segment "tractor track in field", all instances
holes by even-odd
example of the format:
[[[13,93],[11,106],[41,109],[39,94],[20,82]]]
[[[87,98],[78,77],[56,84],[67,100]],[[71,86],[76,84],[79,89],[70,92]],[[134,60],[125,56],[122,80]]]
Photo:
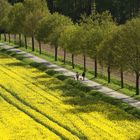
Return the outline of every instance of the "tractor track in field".
[[[0,97],[8,103],[16,108],[20,111],[22,112],[31,118],[36,122],[48,129],[57,135],[57,136],[61,137],[62,135],[61,134],[54,130],[52,130],[52,128],[47,126],[46,124],[41,121],[33,115],[27,111],[26,110],[22,110],[24,109],[22,108],[15,103],[7,97],[5,96],[0,92]],[[1,84],[0,86],[1,88]]]
[[[41,87],[39,83],[39,85],[34,82],[33,82],[30,80],[29,80],[24,76],[23,75],[16,72],[4,65],[0,65],[11,72],[16,75],[23,80],[27,82],[29,82],[29,85],[31,83],[33,85],[39,88],[45,92],[47,91],[43,90],[45,89]],[[50,95],[59,100],[60,100],[60,98],[54,95]],[[49,101],[52,101],[48,99],[44,96],[40,94],[42,97]],[[28,88],[32,90],[34,90],[29,87]],[[16,81],[19,81],[20,83],[20,81],[16,79]],[[3,71],[4,73],[6,72],[4,71]],[[9,76],[11,77],[10,74]],[[51,77],[50,75],[49,77]],[[44,84],[43,86],[45,86]],[[8,73],[7,74],[8,76]],[[27,74],[27,76],[28,76],[28,75]],[[14,78],[14,77],[13,76],[13,78]],[[39,82],[40,82],[40,81],[39,80]],[[28,86],[28,85],[27,84],[27,86]],[[35,92],[36,92],[36,91],[35,90]]]
[[[72,130],[68,127],[59,122],[50,116],[36,108],[36,107],[30,105],[30,104],[22,99],[15,93],[15,94],[9,90],[8,89],[4,89],[7,90],[9,92],[10,92],[15,95],[12,95],[17,98],[19,100],[26,105],[31,106],[29,107],[33,107],[31,108],[33,109],[39,113],[40,113],[55,123],[57,123],[57,124],[65,129],[74,135],[78,136],[80,138],[80,139],[84,137],[85,140],[87,138],[80,132],[82,136],[79,136],[80,135],[76,132]],[[42,97],[49,101],[49,102],[53,102],[50,100],[45,96],[44,96],[38,92],[27,86],[29,90],[30,90],[38,94]],[[32,84],[35,86],[36,86],[45,92],[44,89],[34,83],[31,83]],[[13,77],[6,72],[4,70],[3,73],[4,73],[8,76],[12,78],[14,78],[14,75]],[[18,76],[24,80],[30,83],[31,82],[29,80],[25,80],[26,79],[22,77],[18,75]],[[58,100],[61,100],[55,96],[51,94],[49,95],[52,96]],[[17,75],[18,74],[14,72],[9,69],[8,69],[9,71]],[[14,79],[15,81],[20,82],[20,80]],[[3,67],[6,69],[7,69],[4,65]],[[70,122],[72,123],[74,122],[71,122],[71,119]],[[50,105],[51,107],[53,106],[51,105]],[[58,105],[57,103],[56,105]]]
[[[16,93],[12,92],[4,87],[5,86],[0,85],[2,87],[9,93],[11,93],[12,96],[18,100],[23,104],[29,107],[35,111],[39,113],[51,121],[55,123],[61,127],[65,129],[71,133],[72,134],[80,138],[79,139],[83,138],[86,139],[86,138],[82,133],[81,135],[83,136],[81,136],[76,132],[72,130],[64,125],[57,121],[56,120],[45,113],[41,111],[37,108],[33,106],[19,97]],[[37,92],[37,93],[50,102],[50,100],[41,94]],[[11,77],[7,72],[3,71],[3,73],[4,73],[8,76],[12,78],[13,78],[15,77]],[[35,84],[34,83],[30,83],[33,84],[35,86],[37,86],[39,88],[44,91],[39,85],[39,87]],[[25,78],[22,77],[18,75],[19,77],[26,81],[25,79]],[[8,70],[13,73],[17,75],[17,74],[9,69]],[[29,89],[35,92],[37,91],[35,91],[29,87],[28,87]],[[20,80],[14,79],[15,80],[18,82],[20,82]],[[56,98],[55,96],[51,95],[52,96],[55,98]],[[30,82],[28,79],[27,81]],[[7,69],[8,68],[4,67],[5,68]],[[58,98],[57,99],[58,101]]]
[[[43,115],[48,118],[52,121],[53,121],[58,124],[58,125],[62,127],[62,123],[61,125],[58,121],[56,121],[45,113],[44,113],[35,107],[30,105],[30,104],[19,97],[16,93],[12,92],[9,90],[3,87],[7,92],[12,94],[13,98],[14,97],[25,105],[30,107],[30,108]],[[96,126],[90,128],[94,129],[95,129],[95,128],[99,130],[101,129],[97,127],[99,126],[94,125]],[[84,123],[85,122],[79,115],[79,119]],[[78,138],[81,138],[79,139],[84,138],[84,140],[88,139],[84,136],[83,136]],[[12,71],[12,70],[8,68],[9,71],[16,74],[18,73]],[[6,72],[6,76],[7,75],[12,78],[14,78],[10,76],[7,72],[3,71],[5,74]],[[24,80],[26,79],[22,77],[24,77],[25,76],[21,76],[17,75]],[[67,128],[65,128],[64,124],[63,126],[64,128],[71,132],[71,130]],[[108,133],[108,132],[102,129],[102,131],[104,131],[104,132],[109,134],[110,136],[112,135]],[[71,134],[77,135],[79,135],[75,132]],[[19,80],[15,79],[16,81],[21,82]],[[7,69],[5,66],[3,67]],[[29,79],[28,82],[30,82]],[[31,90],[33,90],[32,88]]]
[[[4,65],[1,66],[3,67],[12,73],[18,75],[19,78],[23,79],[23,81],[27,81],[32,84],[38,87],[43,90],[43,88],[34,83],[32,83],[30,79],[27,80],[25,76],[27,75],[23,76],[22,74],[19,74],[11,69]],[[95,128],[100,130],[100,128],[99,127],[95,125],[96,126],[91,126],[91,127],[94,131]],[[9,72],[2,71],[5,73],[7,74],[5,75],[9,75],[9,77],[13,78],[15,76],[11,77],[11,75],[8,74]],[[40,113],[45,116],[46,114],[41,111],[41,113],[40,110],[37,109],[36,111],[39,111],[39,113]],[[111,134],[106,131],[102,129],[102,131],[105,131],[103,132],[108,133],[108,135],[112,136],[111,135]],[[41,96],[46,99],[50,102],[52,100],[47,99],[45,96]],[[36,92],[36,91],[27,86],[29,89],[35,92]],[[79,115],[79,119],[81,119],[84,123],[85,121],[80,117]],[[86,123],[89,124],[88,120],[87,119]],[[19,82],[21,81],[16,79],[14,79]],[[59,124],[59,121],[58,124],[58,125],[62,126],[62,124]],[[54,97],[56,97],[55,95]],[[57,99],[59,99],[58,97]],[[65,129],[65,126],[64,127]]]
[[[34,122],[49,130],[51,130],[51,132],[57,134],[55,135],[59,137],[62,139],[70,139],[68,138],[77,139],[83,139],[85,140],[89,138],[88,136],[92,137],[96,135],[95,137],[102,137],[104,138],[109,137],[107,138],[114,137],[114,139],[117,133],[120,138],[127,137],[125,138],[129,137],[125,134],[122,133],[125,132],[129,132],[130,129],[131,131],[131,119],[128,123],[130,125],[128,130],[123,124],[121,127],[121,122],[117,119],[119,123],[118,124],[117,129],[113,128],[115,124],[114,122],[111,126],[107,131],[105,130],[109,127],[105,127],[111,124],[110,123],[105,124],[105,126],[101,125],[103,123],[104,125],[104,122],[100,122],[100,118],[97,113],[97,118],[100,123],[94,126],[94,119],[96,122],[96,112],[94,117],[94,114],[88,114],[87,117],[85,113],[80,116],[73,116],[72,120],[70,116],[66,116],[64,117],[70,118],[69,122],[70,121],[75,120],[76,122],[77,127],[72,125],[69,126],[65,125],[65,120],[61,122],[61,118],[57,117],[61,112],[62,111],[62,115],[66,114],[62,110],[65,109],[65,107],[59,110],[58,109],[60,108],[58,108],[51,112],[51,109],[55,109],[53,107],[61,105],[62,100],[59,98],[59,94],[53,94],[52,90],[56,87],[55,85],[57,82],[50,86],[50,88],[44,88],[48,86],[53,80],[51,79],[47,80],[44,80],[44,76],[40,74],[35,70],[31,71],[27,71],[29,72],[29,75],[26,71],[16,67],[9,67],[9,63],[3,64],[4,63],[0,64],[0,69],[2,69],[1,74],[2,74],[0,88],[0,97],[12,106],[16,108],[20,111],[34,120]],[[132,123],[132,128],[136,129],[134,132],[137,133],[138,128],[136,124]],[[133,136],[133,130],[132,130],[130,138],[136,137],[134,136],[136,135]],[[41,79],[36,80],[37,77],[41,77]],[[93,121],[88,121],[88,119],[92,120],[92,116],[93,117]],[[103,135],[101,135],[100,131],[103,131]],[[59,114],[55,115],[55,113],[57,113],[57,109]],[[25,67],[21,64],[17,66],[20,66]],[[37,73],[35,74],[30,74],[33,72]],[[74,131],[73,135],[70,131]],[[48,83],[43,84],[45,81]],[[120,127],[120,131],[117,131],[119,128]],[[46,91],[47,95],[44,95]],[[54,121],[50,120],[54,118]],[[125,124],[128,124],[126,120]],[[81,127],[83,126],[89,126],[87,127]],[[126,118],[125,116],[123,119],[125,122],[124,118]],[[45,104],[45,100],[46,98],[46,102]],[[98,126],[99,124],[99,128],[98,130]],[[29,96],[32,95],[32,97]],[[114,113],[113,110],[112,113]],[[121,130],[123,128],[125,129]],[[99,110],[100,112],[100,107]],[[51,119],[48,118],[50,117]],[[92,125],[89,124],[91,123]],[[94,133],[96,130],[95,134]],[[43,76],[43,80],[42,77]]]
[[[60,133],[60,132],[56,130],[50,126],[49,126],[44,122],[42,121],[37,117],[30,112],[29,113],[28,109],[23,109],[22,106],[21,108],[19,104],[21,104],[28,108],[32,111],[39,114],[39,115],[44,117],[48,119],[50,122],[51,120],[53,124],[54,123],[60,127],[61,127],[67,131],[69,131],[67,132],[72,134],[70,135],[73,135],[80,139],[81,138],[70,132],[70,131],[63,127],[58,124],[52,120],[49,119],[47,115],[39,111],[37,108],[33,107],[29,104],[18,97],[13,93],[1,85],[0,86],[0,87],[6,91],[13,99],[12,101],[11,97],[10,99],[2,93],[0,91],[0,96],[7,102],[18,109],[19,110],[21,111],[30,117],[35,121],[40,124],[46,128],[50,130],[57,135],[63,139],[67,140],[68,138]],[[13,100],[15,100],[19,103],[15,103]]]
[[[36,111],[39,111],[40,113],[56,123],[72,133],[73,134],[79,136],[80,140],[81,138],[84,139],[82,138],[86,139],[86,138],[82,132],[78,131],[81,133],[82,137],[81,136],[80,137],[78,133],[74,131],[62,124],[57,121],[51,117],[49,116],[45,113],[44,113],[36,108]],[[2,67],[3,67],[8,70],[12,73],[17,75],[17,76],[25,81],[26,81],[34,85],[35,86],[36,86],[45,92],[43,88],[42,87],[37,85],[38,84],[33,83],[29,80],[26,79],[25,76],[22,75],[17,73],[10,69],[5,66],[2,65]],[[50,102],[53,102],[50,100],[45,96],[44,96],[38,92],[37,92],[39,95],[44,98]],[[2,71],[7,75],[12,78],[14,78],[14,75],[13,77],[7,73],[8,72]],[[35,90],[28,86],[28,83],[27,85],[28,89],[32,90],[32,91],[36,92]],[[52,96],[57,99],[60,100],[60,98],[58,98],[58,97],[51,94],[51,96]],[[84,122],[79,116],[78,120],[79,119]],[[19,82],[20,82],[20,80],[14,79],[15,80]],[[74,125],[72,121],[70,119],[70,122]],[[51,103],[50,106],[52,107]],[[58,105],[57,103],[56,105]]]

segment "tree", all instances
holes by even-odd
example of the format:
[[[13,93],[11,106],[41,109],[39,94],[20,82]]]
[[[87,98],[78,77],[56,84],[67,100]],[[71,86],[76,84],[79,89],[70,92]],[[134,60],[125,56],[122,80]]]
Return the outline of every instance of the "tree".
[[[67,26],[67,28],[61,33],[59,41],[60,46],[63,46],[63,48],[72,54],[72,66],[73,70],[75,67],[74,63],[74,59],[75,55],[79,54],[80,53],[79,48],[80,48],[77,44],[79,43],[77,43],[79,40],[78,35],[79,37],[79,33],[78,31],[80,27],[76,24],[76,25]]]
[[[81,44],[79,45],[80,47],[80,51],[84,58],[84,72],[86,72],[86,59],[88,48],[87,49],[88,45],[87,42],[88,44],[87,40],[88,42],[87,37],[87,33],[89,33],[85,30],[83,29],[85,28],[81,28],[79,31],[79,37],[80,35],[79,42],[77,42]]]
[[[124,73],[123,75],[124,71],[125,71],[129,68],[128,65],[129,60],[127,56],[125,55],[128,50],[127,51],[127,47],[123,46],[122,45],[120,39],[121,37],[122,39],[121,32],[123,26],[119,26],[117,29],[117,30],[114,31],[111,38],[110,38],[113,42],[114,48],[113,46],[113,51],[115,64],[115,68],[119,70],[120,71],[121,83],[121,88],[125,87],[124,86],[124,75],[123,77]]]
[[[48,42],[46,41],[46,37],[48,36],[48,31],[46,27],[47,25],[48,27],[49,23],[48,21],[51,15],[49,12],[47,16],[47,13],[46,16],[41,20],[40,21],[36,29],[35,37],[36,39],[39,43],[39,53],[41,54],[42,53],[42,49],[41,45],[42,41],[44,43]]]
[[[133,71],[135,73],[136,77],[136,95],[139,95],[139,83],[140,67],[140,18],[135,18],[130,21],[129,21],[123,26],[121,30],[119,39],[118,39],[122,52],[124,52],[124,56],[127,60],[129,69]]]
[[[103,52],[102,51],[103,50],[108,48],[109,50],[106,52],[107,53],[103,55],[103,58],[106,63],[107,64],[108,64],[107,68],[108,76],[108,83],[110,83],[110,76],[111,70],[110,72],[111,65],[113,62],[112,50],[110,49],[109,49],[109,47],[105,48],[103,47],[105,47],[109,45],[108,43],[113,43],[114,42],[107,42],[107,43],[105,46],[101,46],[104,48],[101,48],[100,49],[101,51],[98,51],[103,53],[97,53],[98,48],[102,42],[107,41],[110,36],[110,35],[116,28],[116,24],[113,20],[111,14],[108,12],[104,12],[101,14],[94,14],[92,18],[93,18],[94,24],[96,26],[95,31],[93,37],[93,39],[95,43],[93,44],[96,46],[92,47],[95,52],[96,50],[95,60],[96,63],[94,64],[98,63],[96,61],[97,61],[97,57],[101,60],[102,57],[100,55],[105,52]],[[111,57],[112,55],[112,59]]]
[[[23,22],[25,19],[24,8],[22,3],[19,3],[15,4],[12,8],[10,13],[9,14],[10,29],[10,32],[15,34],[19,34],[19,43],[21,47],[21,35],[23,32],[23,26],[24,26]],[[27,46],[26,43],[25,46]]]
[[[74,45],[79,46],[80,55],[81,54],[82,54],[84,59],[83,63],[84,61],[84,72],[86,72],[86,58],[88,55],[89,47],[92,45],[88,43],[90,43],[90,34],[91,36],[90,32],[91,33],[88,27],[87,29],[85,26],[80,26],[78,32],[77,30],[77,35],[81,37],[78,38],[79,41],[76,41],[77,44]]]
[[[107,35],[101,43],[98,48],[98,59],[101,65],[103,65],[107,66],[108,79],[108,83],[110,83],[111,79],[110,81],[111,68],[116,68],[117,66],[116,61],[118,61],[114,58],[116,57],[115,54],[116,49],[115,51],[116,39],[115,41],[116,37],[116,35],[115,37],[117,30],[118,29],[113,29],[111,33],[110,31],[110,34]]]
[[[114,25],[115,27],[115,23],[113,21],[111,14],[108,12],[104,12],[100,14],[95,11],[88,17],[82,17],[82,23],[81,21],[82,27],[83,25],[85,29],[88,30],[89,33],[88,38],[88,44],[89,48],[88,50],[88,54],[90,58],[94,59],[95,63],[95,67],[94,65],[95,71],[94,69],[95,73],[95,79],[97,76],[97,58],[98,56],[97,51],[98,47],[100,44],[108,34],[111,30]]]
[[[66,27],[67,26],[71,25],[72,23],[71,19],[65,16],[61,15],[57,13],[55,13],[51,15],[47,18],[44,18],[40,23],[38,30],[39,35],[38,33],[38,35],[41,37],[40,40],[42,37],[42,41],[44,41],[46,43],[50,43],[50,45],[54,47],[55,51],[55,61],[57,61],[58,47],[59,43],[58,45],[58,42],[61,32],[63,32],[63,31]]]
[[[99,45],[103,39],[103,34],[101,29],[97,26],[96,25],[93,29],[92,27],[89,33],[89,39],[88,39],[89,41],[89,45],[88,54],[90,58],[94,60],[94,69],[95,75],[94,75],[96,79],[98,73],[97,58],[98,57],[97,54],[97,49]]]
[[[36,50],[35,49],[34,44],[34,38],[37,26],[38,26],[40,20],[44,18],[47,13],[48,15],[49,10],[48,12],[46,1],[44,0],[26,0],[23,2],[25,14],[24,29],[24,34],[30,37],[32,37],[32,51]]]
[[[8,26],[8,15],[10,11],[11,7],[9,3],[5,0],[0,0],[0,32],[5,32],[7,31],[9,27]],[[4,34],[5,38],[4,40],[6,41],[6,34]],[[0,40],[1,38],[1,33],[0,34]]]
[[[58,41],[60,37],[61,32],[63,32],[67,26],[71,25],[73,24],[70,18],[67,17],[59,14],[58,13],[54,13],[53,16],[52,20],[53,19],[52,23],[53,22],[51,25],[53,26],[51,26],[52,30],[51,28],[52,32],[48,35],[48,40],[49,40],[51,45],[55,47],[55,61],[57,61],[58,45],[59,45]]]

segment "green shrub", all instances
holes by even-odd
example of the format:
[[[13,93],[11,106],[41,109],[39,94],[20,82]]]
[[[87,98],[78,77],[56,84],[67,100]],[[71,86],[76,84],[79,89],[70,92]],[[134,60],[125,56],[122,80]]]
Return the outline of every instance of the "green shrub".
[[[62,81],[66,80],[68,77],[64,75],[60,74],[56,74],[55,77]]]
[[[85,85],[79,81],[77,81],[72,79],[68,79],[64,81],[67,83],[65,84],[70,84],[76,88],[77,88],[82,91],[84,92],[88,92],[92,89],[91,88]]]
[[[57,74],[58,74],[58,72],[51,69],[49,70],[47,70],[46,73],[51,76],[53,76]]]

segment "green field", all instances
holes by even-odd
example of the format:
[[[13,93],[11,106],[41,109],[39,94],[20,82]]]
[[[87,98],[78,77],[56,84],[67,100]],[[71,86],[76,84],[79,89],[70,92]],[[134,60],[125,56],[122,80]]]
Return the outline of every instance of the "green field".
[[[107,97],[104,97],[102,94],[95,91],[91,91],[87,88],[79,85],[81,84],[69,79],[63,80],[58,80],[63,78],[59,76],[61,75],[53,76],[50,70],[46,70],[45,72],[41,71],[36,68],[32,67],[27,64],[9,56],[5,54],[0,53],[0,140],[39,140],[48,139],[52,140],[63,139],[85,139],[83,140],[90,139],[96,140],[94,139],[125,140],[140,140],[140,120],[137,116],[132,107],[132,110],[125,104]]]

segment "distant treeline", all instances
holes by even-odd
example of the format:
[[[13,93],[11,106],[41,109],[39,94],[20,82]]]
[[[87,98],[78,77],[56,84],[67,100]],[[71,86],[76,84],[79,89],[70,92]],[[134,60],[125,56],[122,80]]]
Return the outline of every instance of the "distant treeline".
[[[138,14],[140,10],[140,0],[45,0],[48,2],[48,6],[51,12],[57,11],[72,18],[75,21],[79,20],[80,15],[86,13],[87,15],[91,14],[91,13],[93,9],[93,5],[95,1],[96,6],[96,10],[99,12],[103,12],[104,11],[109,10],[113,16],[114,19],[119,23],[125,23],[126,21],[126,20],[130,19]],[[21,2],[24,0],[9,0],[9,2],[13,4],[17,2]]]

